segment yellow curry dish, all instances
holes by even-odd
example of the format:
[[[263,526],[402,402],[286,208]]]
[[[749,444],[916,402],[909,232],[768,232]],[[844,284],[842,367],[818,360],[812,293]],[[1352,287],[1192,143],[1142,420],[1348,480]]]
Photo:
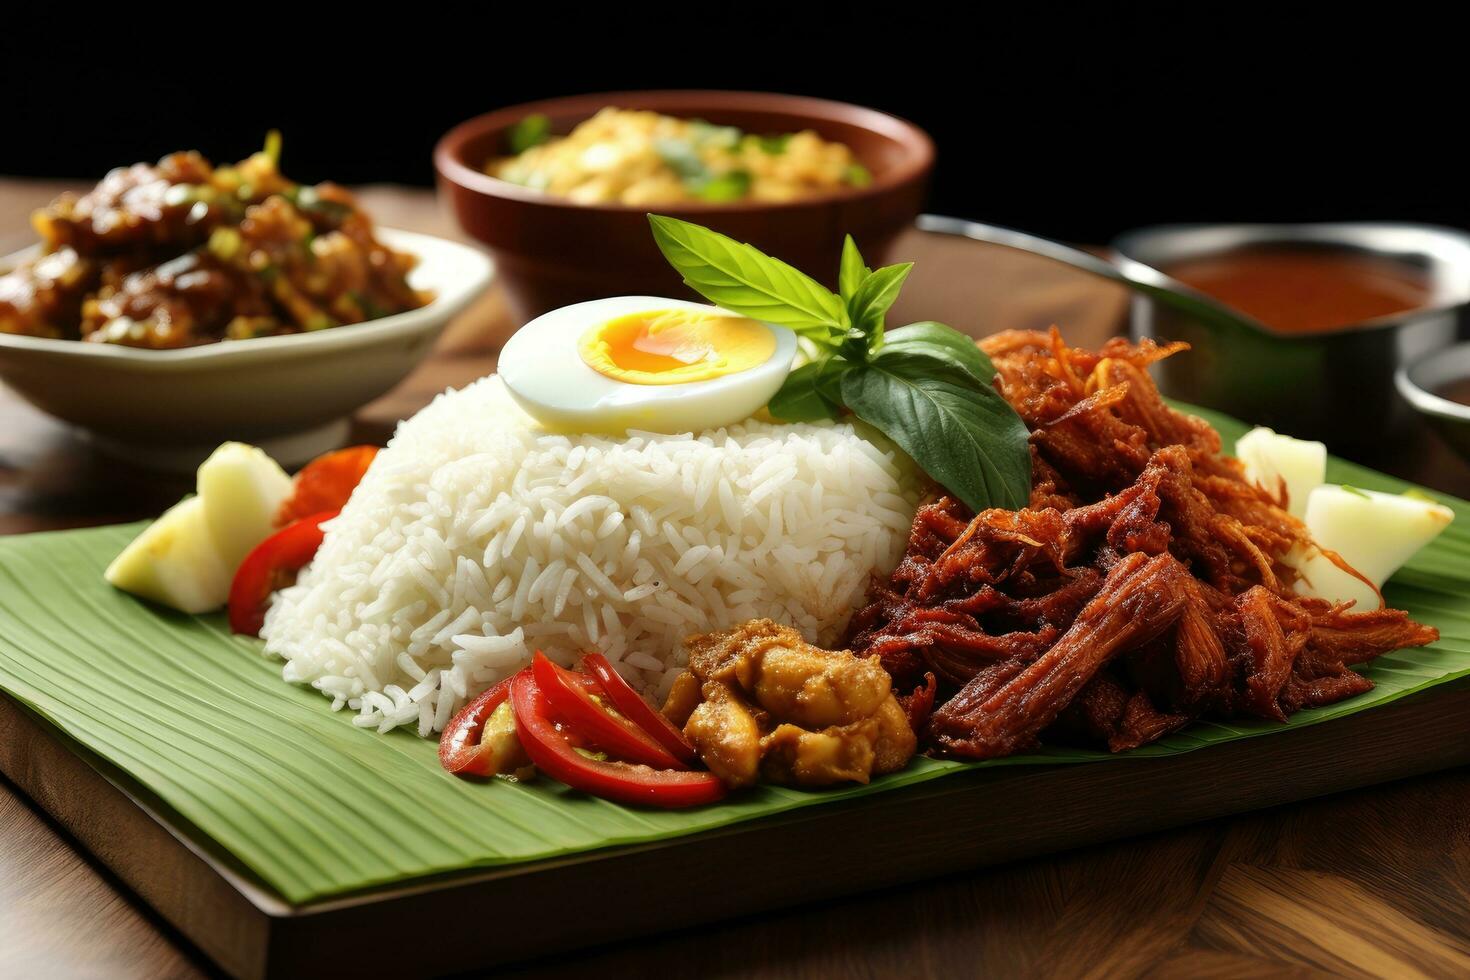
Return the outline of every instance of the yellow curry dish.
[[[380,242],[370,219],[348,191],[334,184],[302,185],[285,178],[278,169],[279,138],[273,133],[266,149],[233,166],[213,166],[196,152],[173,153],[159,162],[115,169],[85,195],[64,194],[32,216],[42,253],[0,277],[0,333],[160,349],[311,331],[361,322],[421,307],[432,297],[411,287],[407,277],[417,260]]]
[[[867,185],[872,177],[847,145],[825,140],[811,130],[775,135],[758,135],[696,119],[683,119],[646,111],[606,107],[564,136],[552,136],[548,118],[537,114],[523,120],[508,134],[512,156],[491,160],[484,169],[492,176],[582,204],[618,204],[636,206],[685,203],[783,202]]]

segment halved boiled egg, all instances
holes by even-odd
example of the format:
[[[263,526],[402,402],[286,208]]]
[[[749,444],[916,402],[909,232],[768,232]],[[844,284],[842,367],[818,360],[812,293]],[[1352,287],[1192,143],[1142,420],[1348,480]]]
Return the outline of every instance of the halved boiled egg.
[[[789,329],[743,317],[713,306],[659,297],[627,296],[586,302],[548,312],[522,327],[501,350],[498,371],[505,385],[519,405],[548,428],[564,431],[621,433],[633,429],[666,432],[698,431],[743,422],[766,405],[787,377],[796,351],[796,337]]]

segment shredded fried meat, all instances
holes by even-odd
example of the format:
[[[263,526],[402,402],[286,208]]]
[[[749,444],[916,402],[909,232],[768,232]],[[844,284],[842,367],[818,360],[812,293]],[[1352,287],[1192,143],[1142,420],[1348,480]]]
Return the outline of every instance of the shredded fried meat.
[[[877,656],[894,681],[911,722],[933,751],[966,758],[997,758],[1047,742],[1101,744],[1116,752],[1150,743],[1200,717],[1252,716],[1280,721],[1301,708],[1328,704],[1369,690],[1373,683],[1349,668],[1387,651],[1434,642],[1438,632],[1391,608],[1363,611],[1296,594],[1288,552],[1311,539],[1305,527],[1265,491],[1246,481],[1239,463],[1221,454],[1221,437],[1208,423],[1167,406],[1146,371],[1149,365],[1186,347],[1113,339],[1099,353],[1069,348],[1054,329],[1049,334],[1011,331],[981,342],[997,368],[997,387],[1031,430],[1033,486],[1029,508],[970,513],[953,498],[942,497],[919,508],[904,559],[886,581],[878,582],[850,627],[850,648],[859,656]]]

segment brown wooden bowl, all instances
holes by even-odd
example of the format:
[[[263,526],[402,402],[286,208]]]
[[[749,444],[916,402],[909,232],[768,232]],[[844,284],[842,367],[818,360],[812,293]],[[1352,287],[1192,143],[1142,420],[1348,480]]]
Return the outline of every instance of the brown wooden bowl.
[[[874,110],[832,101],[771,93],[679,90],[592,94],[527,103],[477,117],[455,127],[440,140],[434,153],[440,188],[464,230],[492,250],[513,311],[522,322],[549,309],[605,296],[634,294],[683,296],[689,293],[656,248],[646,218],[649,208],[614,204],[581,205],[484,174],[486,161],[508,154],[507,131],[522,118],[539,113],[549,117],[553,134],[564,134],[605,106],[654,111],[763,134],[812,130],[825,139],[846,144],[872,175],[871,184],[788,202],[685,203],[656,207],[657,211],[706,225],[757,247],[830,284],[835,283],[843,237],[852,234],[871,264],[881,258],[895,237],[912,223],[921,207],[934,157],[933,143],[925,132],[905,121]]]

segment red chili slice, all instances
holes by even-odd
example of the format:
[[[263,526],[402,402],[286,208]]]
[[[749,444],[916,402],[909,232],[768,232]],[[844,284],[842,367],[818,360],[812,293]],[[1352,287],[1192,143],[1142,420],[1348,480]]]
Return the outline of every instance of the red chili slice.
[[[339,513],[334,510],[311,515],[296,521],[270,536],[247,555],[235,573],[228,600],[228,617],[232,632],[255,636],[259,635],[271,594],[293,582],[297,572],[314,557],[322,542],[324,533],[319,526]]]
[[[360,445],[326,453],[309,462],[294,478],[292,495],[282,504],[275,523],[280,526],[308,515],[327,510],[341,510],[375,458],[379,448],[369,445]]]
[[[557,733],[548,701],[539,688],[533,674],[522,672],[512,680],[511,700],[522,745],[533,762],[546,774],[576,789],[617,802],[673,808],[710,803],[723,797],[726,789],[717,777],[707,772],[663,770],[621,762],[606,762],[586,757],[576,751]]]
[[[656,769],[686,769],[690,768],[632,721],[609,712],[578,679],[587,677],[562,668],[537,651],[534,656],[531,668],[538,688],[550,705],[552,714],[569,728],[606,753],[624,761],[646,765]],[[603,693],[606,688],[599,688],[596,693]]]
[[[439,758],[444,769],[453,774],[491,776],[498,772],[497,761],[491,748],[482,744],[482,737],[486,723],[495,710],[509,698],[512,678],[507,678],[487,690],[471,701],[451,720],[442,733],[439,744]]]
[[[660,713],[648,705],[638,693],[624,681],[606,657],[597,652],[589,652],[582,657],[583,670],[596,677],[608,699],[616,709],[681,761],[693,765],[698,759],[698,754],[679,729]]]
[[[503,759],[496,757],[496,746],[484,744],[484,729],[497,708],[508,700],[513,678],[506,678],[480,694],[463,707],[446,726],[439,740],[439,757],[443,768],[450,773],[462,776],[492,776],[502,771]],[[558,721],[557,730],[574,746],[584,746],[586,741]],[[593,693],[601,694],[601,689],[593,677],[576,675],[583,686]],[[528,666],[522,672],[531,671]]]

